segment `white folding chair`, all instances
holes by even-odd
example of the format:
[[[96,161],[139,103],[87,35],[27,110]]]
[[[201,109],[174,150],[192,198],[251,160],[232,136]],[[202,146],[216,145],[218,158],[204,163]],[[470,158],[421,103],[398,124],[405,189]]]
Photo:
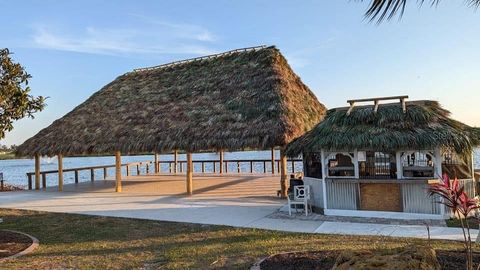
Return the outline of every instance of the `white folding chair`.
[[[310,186],[308,185],[299,185],[294,187],[293,198],[290,197],[292,196],[288,196],[288,200],[289,214],[290,216],[292,213],[292,205],[303,205],[306,217],[307,216],[308,216],[309,209],[310,191]],[[297,207],[295,207],[296,212],[297,211]]]

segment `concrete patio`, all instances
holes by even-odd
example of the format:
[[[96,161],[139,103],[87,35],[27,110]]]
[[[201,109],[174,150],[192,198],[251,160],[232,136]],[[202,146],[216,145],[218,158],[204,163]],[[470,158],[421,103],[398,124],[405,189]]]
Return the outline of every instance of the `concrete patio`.
[[[43,191],[28,191],[0,193],[0,207],[56,212],[145,219],[256,228],[297,232],[335,234],[372,235],[427,238],[427,231],[425,226],[413,225],[381,224],[316,220],[307,220],[299,218],[288,218],[281,214],[273,215],[287,202],[276,197],[276,192],[279,186],[279,176],[251,175],[195,175],[194,180],[194,195],[185,196],[185,175],[148,175],[129,177],[124,180],[124,192],[114,193],[114,180],[101,180],[65,185],[65,192],[57,192],[55,186]],[[460,228],[430,227],[431,238],[436,239],[461,240],[463,236]],[[473,230],[472,234],[477,235],[478,230]]]

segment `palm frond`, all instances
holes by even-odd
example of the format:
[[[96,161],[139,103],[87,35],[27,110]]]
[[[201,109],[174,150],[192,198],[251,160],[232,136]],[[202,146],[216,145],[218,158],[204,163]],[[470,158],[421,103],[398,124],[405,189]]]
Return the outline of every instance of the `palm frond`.
[[[377,21],[378,24],[386,19],[389,20],[398,14],[400,18],[403,16],[408,1],[410,3],[414,1],[402,0],[371,0],[369,7],[365,13],[365,17],[370,19],[370,21],[378,20]],[[472,8],[476,8],[480,7],[480,0],[463,0],[467,5]],[[425,2],[429,2],[431,6],[435,6],[439,4],[440,0],[417,0],[417,5],[422,6]],[[361,0],[362,2],[365,0]]]

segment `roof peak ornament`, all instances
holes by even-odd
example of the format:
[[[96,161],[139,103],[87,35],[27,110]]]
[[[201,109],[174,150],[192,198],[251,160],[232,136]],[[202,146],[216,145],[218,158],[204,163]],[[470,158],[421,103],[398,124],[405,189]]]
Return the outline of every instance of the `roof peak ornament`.
[[[132,72],[146,71],[151,70],[161,69],[186,63],[197,61],[208,59],[215,58],[231,54],[233,53],[242,52],[254,51],[264,49],[268,47],[270,47],[266,45],[262,45],[258,46],[250,47],[236,49],[220,53],[203,56],[192,58],[176,61],[151,67],[139,68],[134,69]]]
[[[346,100],[348,101],[346,102],[350,104],[350,106],[347,112],[347,116],[350,115],[356,103],[373,102],[374,102],[374,112],[377,113],[380,101],[391,100],[397,100],[397,98],[402,106],[402,107],[404,114],[406,111],[406,100],[410,97],[407,95],[404,95],[400,96],[380,97],[371,98],[357,99]]]

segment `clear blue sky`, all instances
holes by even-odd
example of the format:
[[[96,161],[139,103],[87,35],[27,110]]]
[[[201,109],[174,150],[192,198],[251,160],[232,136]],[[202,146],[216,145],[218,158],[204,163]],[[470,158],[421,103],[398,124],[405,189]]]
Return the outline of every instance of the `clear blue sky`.
[[[439,101],[452,112],[454,117],[471,125],[480,126],[480,52],[480,12],[467,8],[463,0],[443,0],[437,8],[424,7],[419,9],[414,0],[401,21],[394,20],[378,25],[364,21],[363,14],[369,2],[342,0],[281,1],[277,0],[199,1],[5,1],[0,0],[0,47],[8,47],[15,53],[14,58],[23,64],[32,75],[31,86],[33,94],[49,96],[48,107],[33,120],[22,120],[15,123],[15,128],[0,144],[19,144],[69,111],[116,77],[134,68],[156,65],[168,62],[237,48],[264,44],[277,46],[286,57],[296,72],[328,108],[346,105],[346,100],[350,98],[407,94],[413,99],[433,99]]]

